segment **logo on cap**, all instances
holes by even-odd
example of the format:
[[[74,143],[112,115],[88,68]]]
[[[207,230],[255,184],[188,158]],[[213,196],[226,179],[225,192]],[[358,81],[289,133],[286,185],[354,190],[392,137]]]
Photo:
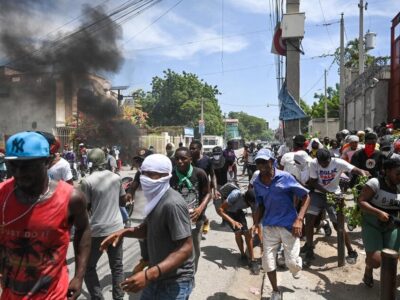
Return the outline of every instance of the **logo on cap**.
[[[12,151],[15,153],[22,153],[24,152],[24,148],[23,147],[25,143],[24,139],[20,138],[17,138],[13,140],[12,145]]]

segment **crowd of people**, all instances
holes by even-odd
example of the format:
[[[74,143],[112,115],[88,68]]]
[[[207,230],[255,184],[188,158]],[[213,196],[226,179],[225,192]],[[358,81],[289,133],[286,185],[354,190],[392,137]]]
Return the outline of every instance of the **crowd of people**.
[[[240,254],[239,260],[248,266],[251,274],[259,274],[261,266],[266,272],[272,287],[271,300],[281,299],[276,273],[277,265],[285,264],[295,279],[300,278],[301,269],[313,264],[315,247],[313,238],[316,226],[328,215],[333,227],[337,228],[336,205],[328,201],[329,196],[346,192],[347,186],[340,185],[343,180],[353,187],[359,179],[368,177],[357,201],[362,213],[362,236],[366,254],[363,282],[370,287],[374,285],[372,269],[380,267],[380,252],[384,247],[398,251],[400,247],[400,235],[397,227],[393,225],[400,209],[400,196],[396,186],[400,183],[400,143],[396,139],[396,130],[384,127],[355,132],[340,131],[334,140],[313,138],[298,135],[293,138],[291,149],[283,144],[276,152],[251,142],[244,147],[242,176],[247,172],[250,184],[245,188],[239,187],[234,144],[229,140],[226,149],[217,146],[207,155],[203,154],[201,141],[193,140],[188,147],[167,144],[165,154],[156,154],[153,149],[139,149],[131,163],[137,170],[132,185],[125,187],[118,173],[120,168],[115,157],[107,147],[87,149],[81,144],[79,157],[85,160],[90,172],[74,185],[71,164],[78,158],[67,145],[59,155],[60,142],[52,135],[45,132],[21,132],[10,137],[0,158],[7,167],[8,180],[0,184],[1,228],[0,232],[2,299],[19,299],[26,296],[30,299],[78,299],[84,281],[92,299],[103,299],[102,288],[97,273],[97,264],[104,251],[107,255],[111,272],[113,299],[123,299],[125,293],[143,291],[141,299],[188,299],[193,288],[201,254],[201,240],[211,230],[206,211],[211,202],[223,223],[230,226]],[[123,278],[123,237],[139,239],[141,259],[133,268],[131,277]],[[146,202],[143,222],[132,228],[127,222],[126,203],[134,201],[138,187],[142,189]],[[69,281],[65,258],[70,239],[72,238],[75,252],[75,276]],[[355,263],[359,256],[346,232],[347,263]],[[262,262],[260,267],[253,250],[257,245],[261,248]],[[247,208],[251,210],[251,227],[246,217]],[[301,237],[306,241],[301,248]]]

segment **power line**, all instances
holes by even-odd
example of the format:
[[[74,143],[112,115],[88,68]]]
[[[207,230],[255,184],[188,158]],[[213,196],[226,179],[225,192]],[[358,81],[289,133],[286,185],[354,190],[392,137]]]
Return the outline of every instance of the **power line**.
[[[305,98],[305,96],[307,96],[309,92],[315,88],[319,83],[321,81],[325,74],[323,73],[317,80],[307,91],[307,92],[302,95],[301,98]],[[336,57],[332,62],[328,68],[327,72],[328,74],[330,70],[336,60]]]
[[[146,48],[142,48],[132,49],[132,51],[138,51],[153,50],[171,47],[181,46],[190,45],[197,43],[205,42],[208,41],[219,40],[222,38],[220,37],[214,37],[216,38],[211,38],[199,40],[190,41],[179,43],[170,44],[170,45],[152,47]],[[224,39],[227,39],[239,36],[242,36],[255,34],[264,33],[268,32],[268,30],[256,30],[258,31],[254,31],[241,33],[226,35],[225,34]]]
[[[267,105],[268,104],[260,105],[255,105],[241,104],[237,104],[223,103],[218,101],[218,104],[220,104],[228,106],[243,107],[266,107]]]
[[[165,11],[155,19],[147,26],[133,36],[127,39],[123,44],[124,45],[132,40],[145,31],[157,22],[166,15],[172,10],[176,7],[182,2],[185,0],[179,0],[173,5]]]
[[[321,2],[321,0],[319,0],[319,4],[323,18],[324,22],[324,24],[328,24],[326,20],[325,16]],[[331,44],[334,45],[334,44],[329,31],[327,25],[325,27],[329,37]]]
[[[145,10],[161,0],[129,0],[118,6],[110,13],[99,19],[89,24],[82,26],[73,32],[67,35],[53,41],[47,45],[35,50],[29,54],[33,56],[39,53],[49,49],[58,47],[63,46],[63,42],[69,39],[79,37],[81,32],[86,32],[92,34],[108,26],[118,26],[119,24],[117,21],[135,12],[136,12],[135,16],[141,13]],[[9,65],[29,56],[27,55],[24,56],[5,63],[5,65]],[[94,27],[98,24],[102,23],[107,22],[101,26]],[[118,16],[117,15],[127,10],[128,12]],[[110,23],[110,18],[115,24]],[[116,16],[114,20],[111,17]],[[142,4],[140,3],[145,2]]]
[[[244,67],[229,69],[224,70],[224,73],[231,72],[243,71],[246,70],[259,68],[270,67],[275,65],[275,63],[271,63],[269,64],[257,65]],[[212,72],[199,74],[201,76],[214,75],[218,74],[222,74],[221,70],[216,72]]]

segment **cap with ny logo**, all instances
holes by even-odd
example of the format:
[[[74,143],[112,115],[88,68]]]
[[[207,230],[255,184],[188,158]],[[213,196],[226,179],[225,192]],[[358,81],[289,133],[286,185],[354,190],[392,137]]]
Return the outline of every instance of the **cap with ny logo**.
[[[41,135],[36,132],[21,132],[13,135],[7,140],[6,147],[6,153],[5,160],[24,160],[40,158],[49,157],[49,144],[47,140]]]

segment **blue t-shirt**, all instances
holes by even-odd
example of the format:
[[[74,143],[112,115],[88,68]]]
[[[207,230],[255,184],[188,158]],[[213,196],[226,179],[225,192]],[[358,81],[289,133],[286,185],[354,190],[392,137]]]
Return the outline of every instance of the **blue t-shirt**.
[[[284,227],[290,231],[292,230],[292,226],[297,216],[297,212],[294,206],[294,196],[301,197],[306,195],[310,192],[296,181],[292,175],[286,172],[275,169],[275,174],[270,185],[266,185],[262,183],[259,175],[254,182],[254,188],[257,203],[264,205],[265,209],[262,221],[262,226],[277,226]]]

